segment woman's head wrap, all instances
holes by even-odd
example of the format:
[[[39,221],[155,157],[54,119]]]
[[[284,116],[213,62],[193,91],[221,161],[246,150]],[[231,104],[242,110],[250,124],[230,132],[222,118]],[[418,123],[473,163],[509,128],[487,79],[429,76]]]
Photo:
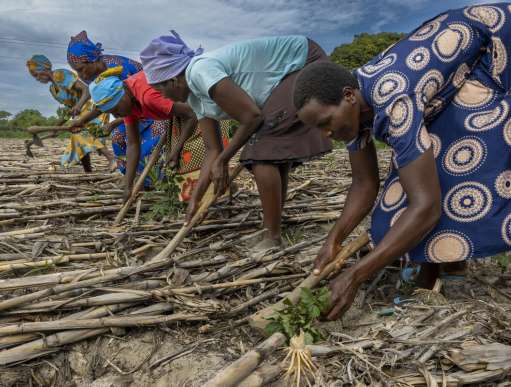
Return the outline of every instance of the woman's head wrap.
[[[153,39],[145,49],[141,51],[140,58],[149,84],[154,84],[162,82],[175,77],[184,71],[193,57],[203,53],[203,49],[199,47],[197,50],[191,50],[180,37],[178,33],[172,30],[172,35],[166,35]]]
[[[103,51],[101,43],[93,43],[87,36],[86,31],[83,31],[75,36],[71,37],[68,47],[67,54],[68,63],[72,65],[80,63],[85,63],[96,62],[100,57]]]

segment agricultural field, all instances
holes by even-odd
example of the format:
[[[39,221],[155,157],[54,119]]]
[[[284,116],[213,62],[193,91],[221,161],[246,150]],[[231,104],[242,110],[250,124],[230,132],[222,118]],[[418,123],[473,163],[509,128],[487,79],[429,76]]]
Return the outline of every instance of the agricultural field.
[[[466,275],[442,280],[433,291],[419,290],[399,279],[400,265],[388,267],[364,285],[350,311],[339,321],[327,322],[318,317],[327,281],[319,283],[319,291],[296,293],[301,297],[296,307],[289,306],[270,315],[274,334],[254,327],[258,312],[287,297],[311,272],[312,264],[326,234],[341,211],[351,179],[347,154],[342,148],[293,172],[283,217],[286,248],[257,255],[250,250],[260,236],[261,213],[256,187],[248,172],[242,171],[235,181],[237,188],[210,207],[206,218],[183,234],[183,215],[173,216],[166,206],[165,194],[150,192],[142,194],[122,221],[114,222],[122,206],[121,174],[109,173],[104,158],[93,155],[93,172],[85,175],[79,167],[63,172],[58,161],[66,140],[46,140],[43,148],[32,147],[34,158],[26,157],[23,139],[1,139],[0,164],[0,386],[223,386],[227,385],[258,386],[316,385],[321,386],[456,386],[466,384],[511,387],[511,271],[507,254],[470,263]],[[344,265],[349,266],[365,253],[366,222],[350,238],[352,248]],[[389,149],[380,149],[380,172],[383,179],[390,159]],[[295,336],[301,330],[314,345]]]

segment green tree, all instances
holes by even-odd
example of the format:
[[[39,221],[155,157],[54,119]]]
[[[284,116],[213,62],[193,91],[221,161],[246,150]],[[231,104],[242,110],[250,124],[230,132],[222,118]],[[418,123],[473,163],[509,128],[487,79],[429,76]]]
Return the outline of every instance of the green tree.
[[[43,125],[41,126],[47,125],[47,118],[41,114],[38,110],[32,109],[25,109],[16,114],[9,122],[9,128],[14,130],[25,129],[30,126],[39,125]]]
[[[363,33],[355,36],[352,42],[347,44],[343,44],[335,48],[329,57],[333,60],[332,61],[345,67],[352,70],[362,66],[378,54],[405,36],[405,34],[401,33],[382,32],[382,33],[375,34]]]
[[[6,111],[0,110],[0,130],[4,130],[7,129],[8,125],[8,119],[12,114]]]

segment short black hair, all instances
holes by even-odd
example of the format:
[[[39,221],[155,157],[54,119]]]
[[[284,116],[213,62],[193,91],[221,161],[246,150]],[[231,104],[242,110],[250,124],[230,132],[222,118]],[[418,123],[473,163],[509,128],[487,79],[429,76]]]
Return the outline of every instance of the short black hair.
[[[347,86],[357,89],[359,88],[358,82],[356,78],[349,70],[344,67],[328,61],[321,61],[312,63],[304,67],[295,80],[293,101],[297,110],[300,109],[312,99],[316,99],[318,102],[329,105],[335,104],[339,104],[342,98],[342,89]]]

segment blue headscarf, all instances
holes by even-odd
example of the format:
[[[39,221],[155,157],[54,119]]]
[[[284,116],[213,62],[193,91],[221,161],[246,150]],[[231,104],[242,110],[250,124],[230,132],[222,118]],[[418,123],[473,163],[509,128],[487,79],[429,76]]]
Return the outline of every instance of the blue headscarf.
[[[67,58],[70,65],[81,63],[86,63],[93,62],[97,61],[100,57],[103,50],[101,43],[94,43],[89,39],[88,39],[86,31],[83,31],[75,36],[71,37],[67,52]]]
[[[125,93],[123,82],[115,75],[109,75],[112,74],[116,74],[118,68],[112,68],[102,73],[90,84],[89,89],[91,96],[91,98],[97,108],[103,112],[113,109],[119,102]]]
[[[153,39],[145,49],[141,51],[140,58],[149,84],[155,84],[175,77],[184,71],[194,56],[199,55],[203,53],[203,49],[199,47],[197,50],[191,50],[175,31],[171,30],[172,36],[166,35]]]
[[[45,55],[37,54],[32,56],[29,60],[27,60],[26,64],[28,68],[31,73],[44,71],[45,70],[51,70],[52,66],[50,61]]]

